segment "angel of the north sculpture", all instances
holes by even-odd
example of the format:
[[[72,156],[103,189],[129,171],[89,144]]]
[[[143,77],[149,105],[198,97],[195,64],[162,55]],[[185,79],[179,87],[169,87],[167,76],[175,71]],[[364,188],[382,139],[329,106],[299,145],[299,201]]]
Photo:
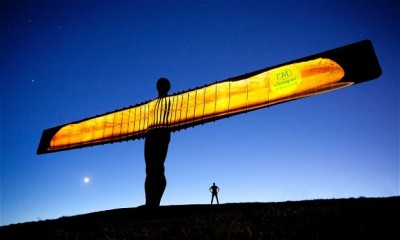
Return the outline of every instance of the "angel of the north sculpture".
[[[109,143],[145,138],[146,183],[145,181],[146,205],[153,206],[159,205],[166,183],[164,175],[164,164],[170,139],[170,133],[179,130],[274,105],[334,90],[375,79],[381,75],[381,69],[371,42],[366,40],[285,63],[270,67],[189,90],[168,95],[170,84],[167,79],[162,78],[157,82],[158,98],[122,109],[44,130],[36,153],[43,154]]]

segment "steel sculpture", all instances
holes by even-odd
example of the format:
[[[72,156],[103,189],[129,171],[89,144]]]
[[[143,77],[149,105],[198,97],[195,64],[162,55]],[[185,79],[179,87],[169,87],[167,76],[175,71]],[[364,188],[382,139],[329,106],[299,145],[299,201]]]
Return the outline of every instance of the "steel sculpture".
[[[157,185],[161,185],[156,196],[147,201],[148,205],[158,205],[165,187],[165,181],[163,164],[165,159],[171,132],[180,130],[247,112],[334,90],[375,79],[381,75],[381,69],[372,45],[369,39],[359,42],[278,65],[270,67],[193,89],[168,95],[169,83],[167,79],[160,79],[157,87],[159,94],[159,98],[122,109],[44,130],[36,153],[41,154],[116,142],[146,138],[145,150],[146,166],[150,169],[147,173],[146,185],[149,189]],[[152,166],[151,162],[158,162],[158,166]],[[153,177],[152,172],[158,172]]]

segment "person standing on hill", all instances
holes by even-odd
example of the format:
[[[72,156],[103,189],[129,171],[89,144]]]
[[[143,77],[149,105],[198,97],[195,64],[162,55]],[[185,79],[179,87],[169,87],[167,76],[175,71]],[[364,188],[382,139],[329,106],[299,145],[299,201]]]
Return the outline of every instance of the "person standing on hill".
[[[209,189],[209,190],[212,194],[211,205],[213,204],[214,197],[216,198],[217,202],[217,204],[219,204],[218,195],[219,190],[220,190],[218,186],[214,185],[216,184],[214,182],[213,184]]]

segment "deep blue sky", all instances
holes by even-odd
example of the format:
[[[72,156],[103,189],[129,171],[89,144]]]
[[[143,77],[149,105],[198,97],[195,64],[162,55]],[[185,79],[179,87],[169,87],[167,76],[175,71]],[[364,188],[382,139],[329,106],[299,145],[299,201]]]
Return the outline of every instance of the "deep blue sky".
[[[167,187],[161,205],[190,204],[208,204],[211,198],[208,188],[214,181],[221,189],[220,202],[266,202],[323,198],[382,197],[399,195],[399,89],[400,43],[399,3],[386,1],[366,2],[338,1],[198,2],[106,2],[102,1],[58,2],[1,2],[0,6],[1,22],[1,156],[1,225],[67,216],[108,209],[138,206],[144,204],[144,177],[143,140],[119,143],[37,156],[36,149],[43,130],[152,99],[158,96],[154,85],[159,77],[168,77],[172,84],[171,93],[210,83],[366,39],[372,40],[383,71],[382,76],[375,80],[348,88],[276,106],[178,132],[173,134],[166,163]],[[84,184],[85,176],[92,180]]]

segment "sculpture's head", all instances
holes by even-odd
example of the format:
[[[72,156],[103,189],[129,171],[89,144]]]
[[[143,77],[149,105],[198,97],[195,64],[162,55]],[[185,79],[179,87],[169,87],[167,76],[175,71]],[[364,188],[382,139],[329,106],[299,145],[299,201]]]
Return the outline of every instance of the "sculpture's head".
[[[166,78],[160,78],[157,82],[157,88],[159,96],[160,97],[166,97],[168,95],[168,91],[169,91],[171,86],[169,80]]]

